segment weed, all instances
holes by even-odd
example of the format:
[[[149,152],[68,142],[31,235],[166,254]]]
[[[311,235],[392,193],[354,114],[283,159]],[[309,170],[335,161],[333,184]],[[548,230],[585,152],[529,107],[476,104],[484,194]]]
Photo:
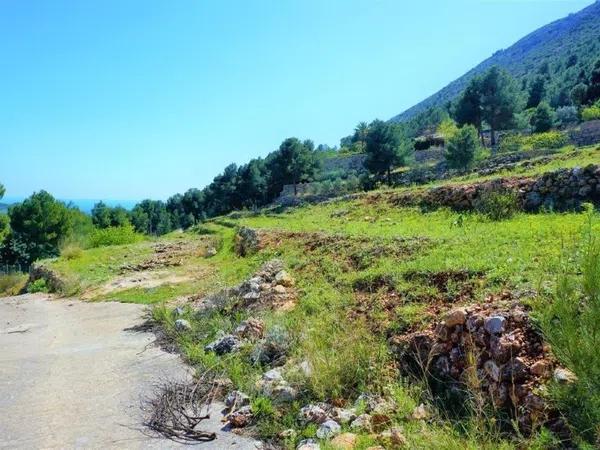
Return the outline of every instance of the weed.
[[[46,283],[46,279],[41,278],[32,282],[27,285],[27,292],[30,293],[48,293],[49,289]]]
[[[475,210],[491,221],[499,221],[512,218],[519,209],[518,200],[516,194],[511,191],[497,192],[499,191],[484,191],[479,197],[475,205]]]
[[[18,295],[24,289],[27,282],[28,277],[26,274],[18,273],[13,273],[9,274],[0,274],[0,296],[9,296]]]

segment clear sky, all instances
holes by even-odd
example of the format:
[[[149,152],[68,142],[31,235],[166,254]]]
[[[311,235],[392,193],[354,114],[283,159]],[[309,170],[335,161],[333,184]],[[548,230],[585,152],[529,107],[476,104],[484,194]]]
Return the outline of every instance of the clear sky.
[[[431,94],[501,48],[505,48],[532,30],[593,3],[589,0],[227,0],[0,0],[0,180],[7,189],[7,195],[24,196],[43,188],[61,198],[90,198],[121,199],[164,198],[192,187],[203,187],[230,162],[241,163],[274,150],[285,137],[296,136],[335,146],[360,120],[388,119]]]

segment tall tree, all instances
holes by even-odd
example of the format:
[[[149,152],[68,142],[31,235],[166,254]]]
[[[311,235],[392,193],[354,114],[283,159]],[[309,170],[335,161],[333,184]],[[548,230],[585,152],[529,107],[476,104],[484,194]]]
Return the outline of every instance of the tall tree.
[[[513,117],[518,108],[518,96],[514,81],[510,75],[504,70],[494,65],[485,75],[482,80],[482,118],[489,124],[491,131],[491,141],[492,147],[496,145],[495,131],[510,127],[513,121]]]
[[[241,198],[241,206],[250,208],[262,205],[266,202],[267,188],[267,171],[264,162],[260,159],[253,159],[248,164],[241,166],[238,170],[236,191],[239,198]]]
[[[369,130],[366,141],[366,151],[367,157],[365,161],[365,167],[371,172],[380,176],[386,175],[388,184],[391,184],[391,169],[395,166],[404,164],[407,154],[409,146],[406,139],[390,124],[380,120],[374,120],[369,126]]]
[[[596,61],[596,62],[592,70],[586,94],[586,101],[591,104],[600,99],[600,59]]]
[[[476,128],[471,125],[464,125],[448,143],[445,157],[449,167],[457,169],[464,169],[470,166],[474,159],[478,146],[478,137]]]
[[[534,113],[531,118],[531,124],[534,132],[539,133],[549,131],[552,127],[554,123],[554,112],[551,108],[549,104],[545,102],[541,102],[536,108]]]
[[[544,98],[546,91],[546,80],[544,76],[538,75],[534,79],[529,88],[528,94],[528,98],[526,108],[533,108],[537,107]]]
[[[319,163],[314,151],[296,138],[292,137],[284,140],[277,151],[269,162],[269,167],[272,179],[272,183],[277,185],[280,191],[283,184],[293,184],[294,188],[294,194],[297,195],[297,186],[300,182],[311,181],[314,177],[319,167]]]
[[[483,141],[482,128],[482,80],[480,77],[476,77],[471,80],[463,93],[459,99],[456,106],[454,115],[456,121],[459,126],[463,126],[467,124],[473,125],[477,130]]]
[[[361,152],[365,152],[366,142],[369,130],[369,126],[366,122],[362,121],[355,127],[354,133],[352,141],[358,145]]]
[[[92,219],[94,226],[101,228],[107,228],[111,226],[110,209],[103,201],[99,201],[99,202],[95,204],[91,211]]]

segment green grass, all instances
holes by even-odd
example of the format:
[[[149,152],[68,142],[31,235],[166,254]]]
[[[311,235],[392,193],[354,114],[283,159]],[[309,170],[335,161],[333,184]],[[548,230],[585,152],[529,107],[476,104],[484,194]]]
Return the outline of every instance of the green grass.
[[[287,448],[294,448],[299,438],[315,436],[315,426],[302,426],[296,419],[299,408],[310,402],[334,399],[351,403],[361,392],[375,392],[394,398],[398,406],[392,419],[401,426],[411,448],[477,449],[482,448],[550,448],[554,438],[544,429],[530,437],[501,435],[493,422],[472,419],[449,420],[444,411],[437,411],[428,423],[407,420],[414,407],[429,398],[426,389],[416,380],[403,380],[387,345],[388,335],[426,326],[434,318],[429,310],[432,303],[448,301],[479,302],[491,293],[506,289],[517,291],[534,288],[546,293],[564,268],[564,251],[577,241],[589,222],[587,213],[502,214],[504,221],[494,221],[478,213],[461,214],[445,209],[425,213],[417,208],[401,208],[389,203],[388,191],[370,193],[356,199],[302,207],[278,213],[239,213],[209,221],[182,235],[167,235],[159,241],[215,239],[219,251],[215,257],[187,256],[180,267],[167,269],[171,275],[197,274],[189,280],[148,289],[129,289],[98,296],[94,299],[154,304],[153,315],[179,347],[185,357],[200,373],[208,369],[231,379],[236,387],[249,394],[258,417],[256,432],[270,440],[289,427],[296,428],[299,436],[281,443]],[[231,332],[250,312],[230,310],[198,314],[187,307],[182,316],[191,322],[192,331],[179,332],[173,327],[177,317],[168,303],[181,296],[209,294],[238,283],[252,275],[262,263],[275,257],[283,260],[295,280],[298,295],[296,307],[286,312],[264,309],[251,313],[265,321],[267,333],[281,330],[289,344],[287,357],[291,365],[307,360],[313,370],[309,376],[290,370],[285,377],[302,392],[298,401],[286,406],[274,405],[257,390],[256,382],[267,368],[252,363],[253,344],[248,344],[240,352],[219,357],[204,351],[204,346],[213,340],[218,331]],[[86,250],[72,258],[60,258],[49,264],[65,277],[76,277],[85,288],[97,287],[120,275],[120,266],[145,261],[153,252],[151,241]],[[568,148],[547,163],[509,173],[527,175],[599,161],[600,149],[588,148],[574,153]],[[236,225],[264,229],[271,244],[252,257],[238,257],[233,250]],[[442,288],[429,281],[437,272],[468,273],[468,282],[450,281]],[[373,436],[360,434],[357,449],[377,444]],[[545,297],[536,303],[542,309],[554,300]],[[469,176],[451,183],[493,178]],[[593,235],[600,232],[600,223],[594,222],[589,229]],[[405,192],[415,188],[403,188],[394,191]]]

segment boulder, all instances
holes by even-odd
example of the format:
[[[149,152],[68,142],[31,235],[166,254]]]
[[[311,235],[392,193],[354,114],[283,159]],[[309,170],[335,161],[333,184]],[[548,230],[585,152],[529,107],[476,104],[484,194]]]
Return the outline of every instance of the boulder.
[[[289,273],[284,270],[280,270],[275,276],[275,281],[277,285],[280,285],[286,287],[292,287],[295,283],[293,278]]]
[[[188,331],[192,329],[192,327],[189,321],[185,319],[177,319],[174,324],[175,330],[181,332]]]
[[[504,332],[506,324],[506,319],[502,316],[494,316],[484,319],[484,328],[489,334],[494,335],[498,335]]]
[[[234,331],[235,335],[243,339],[255,340],[264,337],[265,325],[261,320],[251,317],[244,321],[242,321]]]
[[[213,352],[217,354],[217,355],[221,355],[233,352],[239,349],[241,345],[240,341],[236,336],[229,334],[224,336],[221,332],[221,335],[214,341],[205,346],[204,350],[207,352]]]
[[[324,422],[329,418],[325,410],[319,406],[315,405],[308,405],[300,409],[299,418],[300,422],[305,423],[309,423],[320,424]]]
[[[351,429],[356,430],[360,430],[371,431],[372,427],[371,422],[371,416],[367,414],[360,414],[356,419],[351,422],[350,427]]]
[[[331,441],[331,446],[337,449],[342,450],[351,450],[355,448],[357,440],[357,435],[352,433],[342,433],[335,437]]]
[[[236,410],[242,407],[246,406],[250,404],[250,397],[242,392],[235,390],[230,392],[225,399],[225,406],[231,410]]]
[[[252,411],[250,406],[245,406],[230,414],[227,418],[230,425],[234,428],[242,428],[250,424],[252,420],[253,416]]]
[[[562,384],[569,384],[573,383],[577,381],[577,377],[574,373],[569,370],[565,368],[556,368],[553,373],[553,377],[556,382]]]
[[[328,439],[333,437],[341,432],[341,426],[335,421],[331,419],[328,419],[320,425],[316,433],[316,436],[321,439]]]
[[[467,314],[465,308],[455,308],[447,313],[444,317],[443,321],[448,328],[451,328],[457,325],[464,325],[467,319]]]
[[[335,420],[341,424],[346,424],[352,422],[357,416],[354,410],[335,407],[333,407],[330,413],[331,418]]]
[[[296,448],[296,450],[320,450],[320,446],[316,440],[312,439],[307,439],[300,441],[300,442]]]

